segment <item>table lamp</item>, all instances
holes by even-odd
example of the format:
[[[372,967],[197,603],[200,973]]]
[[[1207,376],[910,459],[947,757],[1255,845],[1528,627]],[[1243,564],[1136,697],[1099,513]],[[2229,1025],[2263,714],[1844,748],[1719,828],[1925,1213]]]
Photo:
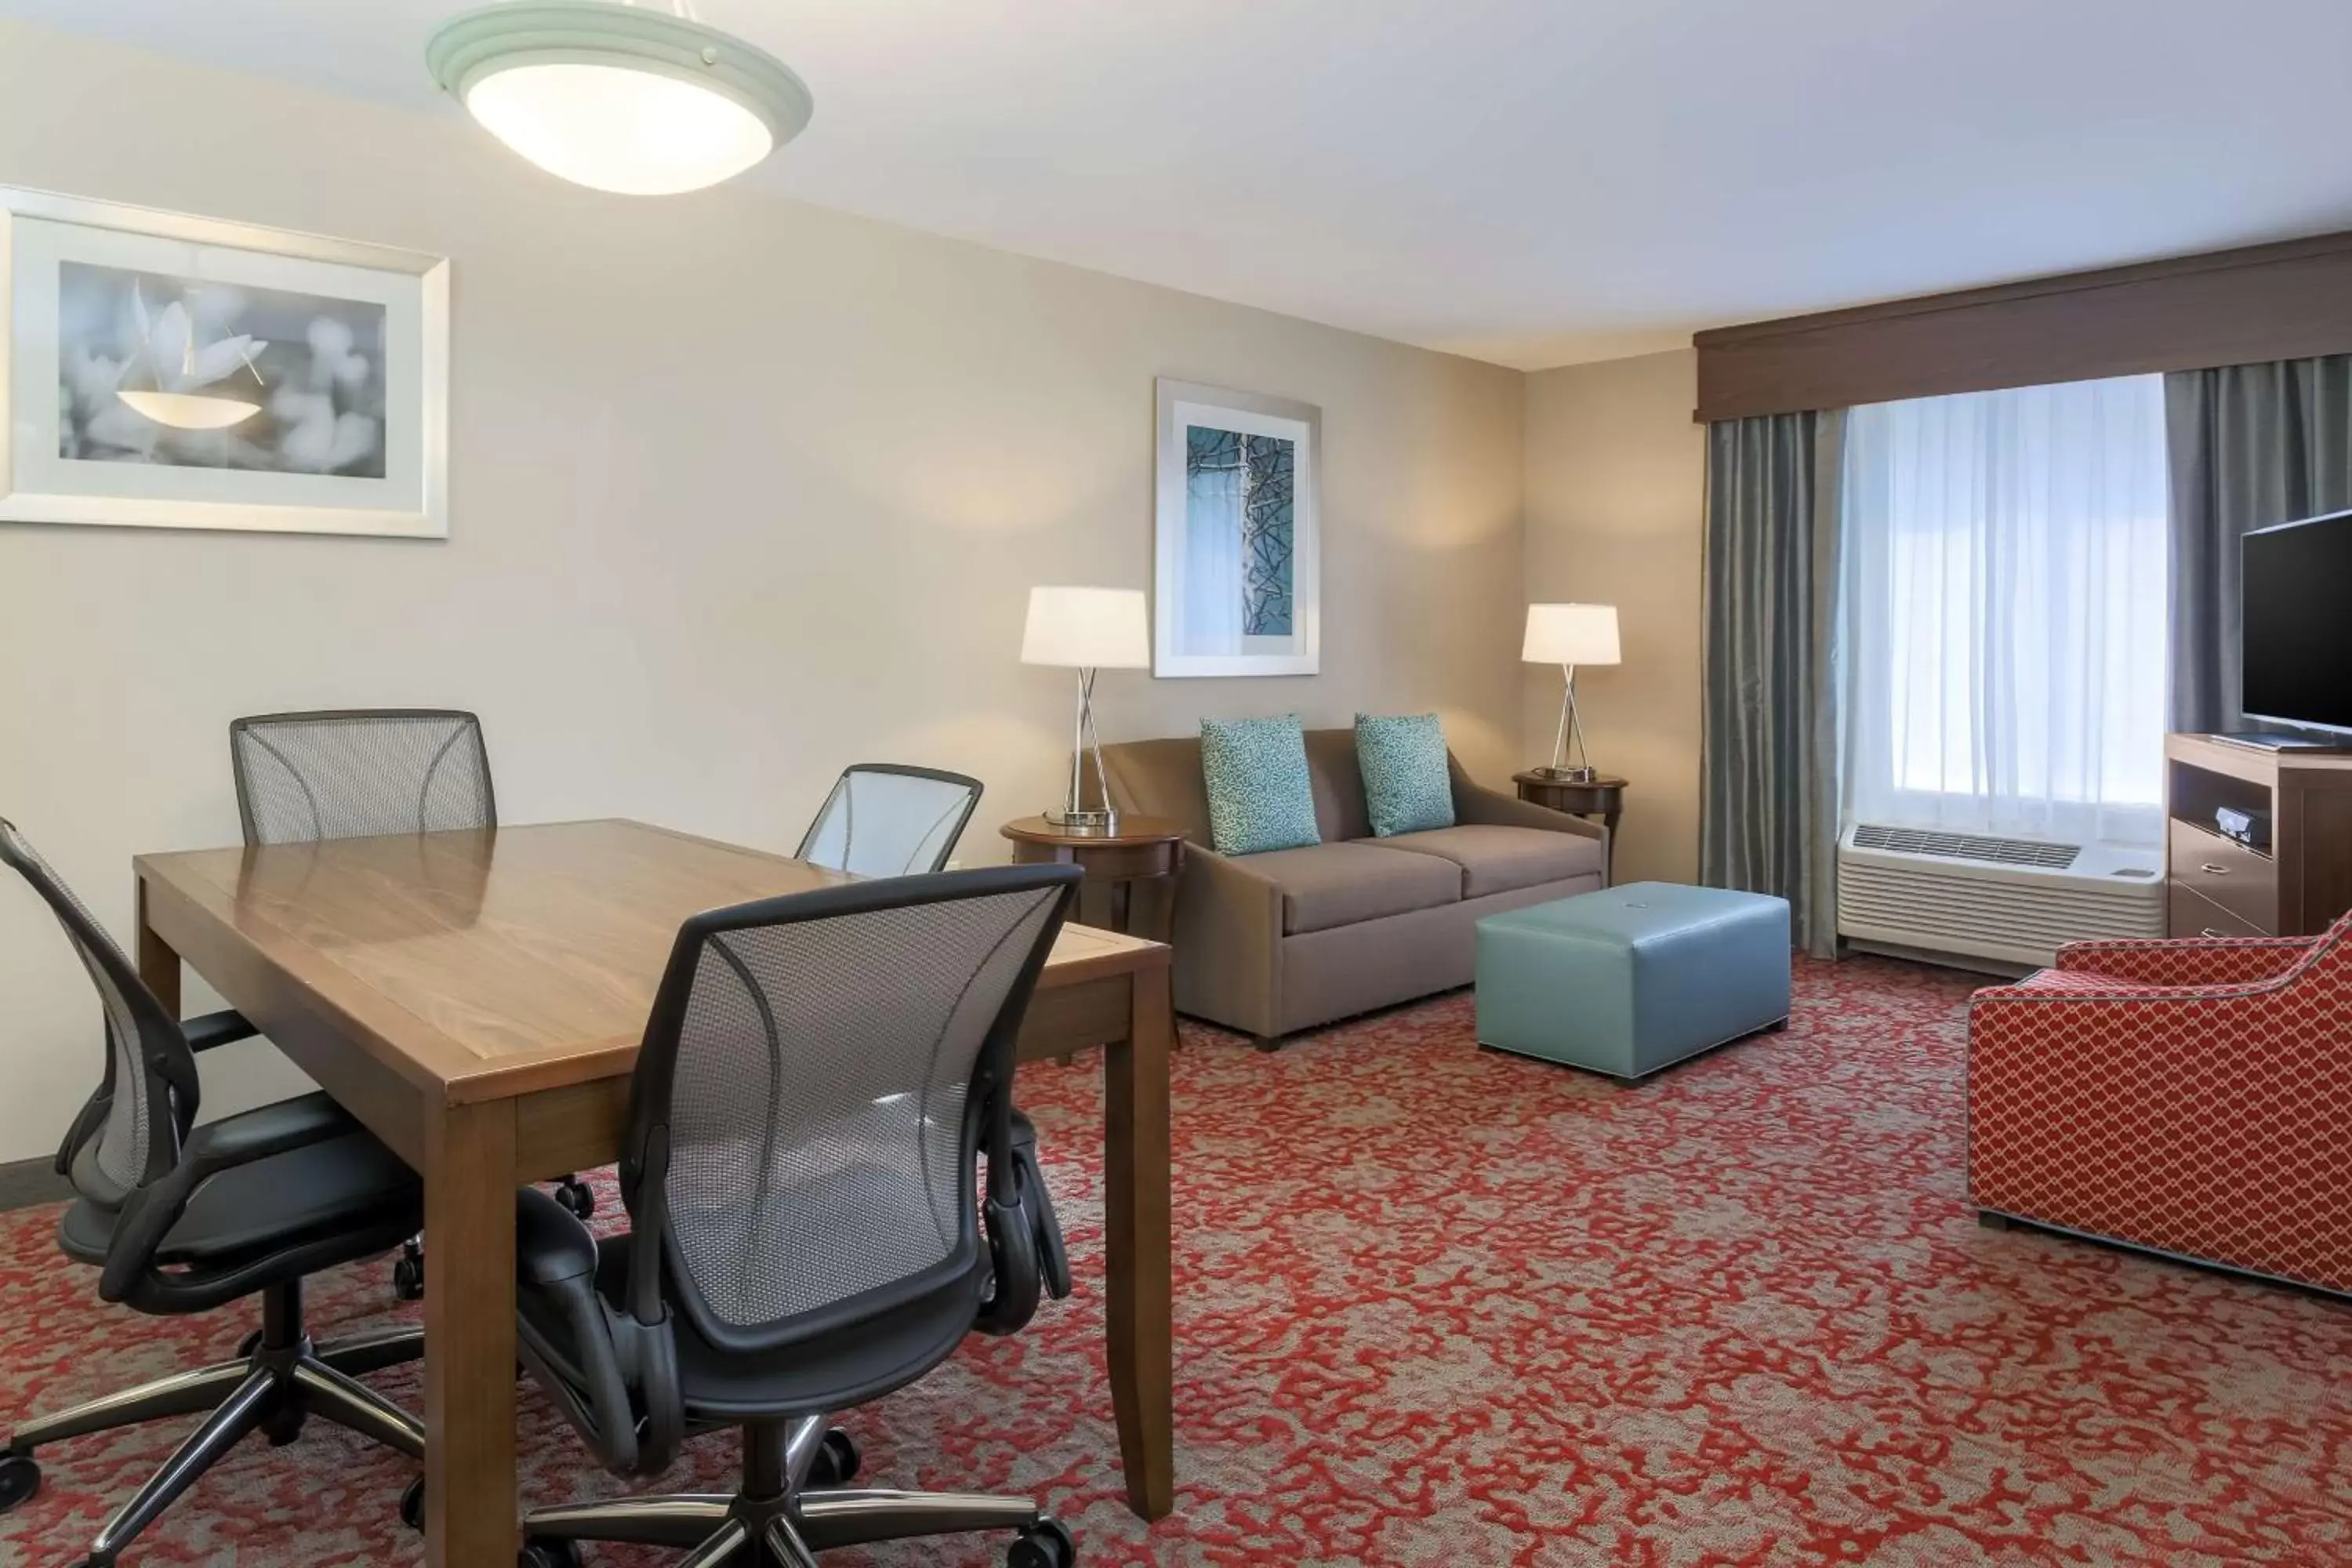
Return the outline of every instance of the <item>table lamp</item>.
[[[1075,668],[1079,675],[1068,797],[1065,809],[1044,813],[1046,821],[1067,831],[1111,834],[1117,830],[1117,813],[1108,808],[1108,791],[1091,710],[1091,694],[1098,669],[1150,668],[1150,649],[1145,595],[1139,590],[1065,586],[1037,586],[1031,589],[1021,659],[1025,664]],[[1082,771],[1084,756],[1091,751],[1105,809],[1088,810],[1083,805]]]
[[[1523,661],[1559,665],[1565,688],[1552,764],[1534,771],[1547,777],[1567,782],[1589,783],[1598,777],[1587,756],[1576,706],[1575,674],[1579,665],[1618,665],[1621,661],[1617,614],[1614,605],[1574,604],[1537,604],[1528,605],[1522,655]],[[1567,741],[1573,733],[1579,763],[1571,768],[1566,764]]]

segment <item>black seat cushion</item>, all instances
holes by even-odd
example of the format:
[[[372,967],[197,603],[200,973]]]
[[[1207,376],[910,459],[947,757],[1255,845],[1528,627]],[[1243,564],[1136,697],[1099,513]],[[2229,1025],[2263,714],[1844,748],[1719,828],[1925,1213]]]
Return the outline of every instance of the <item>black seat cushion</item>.
[[[420,1177],[371,1134],[358,1131],[225,1171],[199,1186],[155,1255],[158,1266],[206,1270],[242,1265],[273,1252],[305,1249],[305,1268],[318,1267],[309,1246],[340,1235],[351,1238],[347,1260],[366,1257],[422,1228],[423,1194]],[[118,1216],[85,1198],[69,1206],[58,1231],[61,1249],[84,1263],[101,1264]]]
[[[698,1426],[832,1411],[871,1400],[913,1382],[950,1354],[973,1327],[985,1281],[985,1269],[975,1269],[888,1313],[780,1349],[748,1354],[719,1350],[697,1333],[683,1313],[672,1311],[682,1394],[688,1420]],[[584,1384],[572,1321],[550,1291],[534,1281],[533,1254],[544,1264],[555,1254],[555,1237],[543,1236],[539,1243],[523,1242],[524,1261],[518,1285],[521,1331],[547,1360],[552,1371],[578,1390]],[[596,1289],[614,1312],[623,1310],[631,1237],[623,1232],[597,1243]],[[526,1222],[521,1227],[527,1237],[535,1227]]]

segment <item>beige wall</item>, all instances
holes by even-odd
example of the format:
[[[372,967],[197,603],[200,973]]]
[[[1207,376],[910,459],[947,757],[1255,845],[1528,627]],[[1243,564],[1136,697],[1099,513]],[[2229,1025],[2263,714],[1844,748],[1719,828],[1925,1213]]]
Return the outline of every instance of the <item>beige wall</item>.
[[[1015,662],[1026,587],[1038,582],[1148,584],[1154,376],[1164,374],[1315,402],[1325,419],[1325,673],[1318,679],[1181,681],[1106,674],[1098,695],[1107,740],[1184,731],[1205,710],[1345,722],[1356,709],[1440,709],[1465,762],[1492,779],[1516,762],[1524,378],[1517,373],[731,190],[642,204],[564,186],[527,168],[455,115],[410,115],[104,46],[0,26],[0,175],[12,183],[410,247],[455,258],[453,536],[446,544],[0,525],[0,804],[119,931],[130,928],[131,853],[236,840],[224,727],[237,713],[312,706],[443,703],[482,712],[509,821],[627,814],[759,845],[790,847],[840,766],[856,759],[911,759],[974,772],[990,786],[967,856],[1000,858],[993,823],[1056,799],[1069,677]],[[0,1161],[47,1152],[96,1078],[98,1016],[88,984],[29,895],[0,889]],[[207,1111],[288,1086],[292,1070],[257,1045],[223,1064]]]
[[[1530,599],[1610,603],[1619,606],[1623,664],[1588,670],[1579,679],[1580,710],[1595,765],[1631,780],[1614,867],[1619,879],[1696,881],[1697,858],[1704,454],[1703,427],[1693,424],[1696,356],[1686,350],[1558,369],[1531,375],[1527,387],[1526,588]],[[1529,759],[1549,756],[1560,695],[1558,671],[1528,667],[1524,684],[1524,748]]]

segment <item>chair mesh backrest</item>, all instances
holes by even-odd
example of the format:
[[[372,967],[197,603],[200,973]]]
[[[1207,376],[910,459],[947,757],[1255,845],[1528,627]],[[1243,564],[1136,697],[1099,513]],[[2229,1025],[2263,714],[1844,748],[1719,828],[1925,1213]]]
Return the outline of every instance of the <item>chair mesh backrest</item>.
[[[497,813],[480,725],[472,714],[440,710],[378,710],[261,716],[238,720],[231,727],[232,761],[246,840],[265,845],[495,826]]]
[[[773,1330],[791,1320],[915,1279],[977,1248],[972,1084],[1010,995],[1055,926],[1067,883],[1031,880],[1023,889],[950,897],[711,932],[690,959],[691,977],[677,1024],[667,1113],[668,1161],[662,1188],[671,1261],[689,1287],[688,1303],[731,1330]],[[952,882],[1003,872],[958,873]]]
[[[162,1013],[121,948],[13,824],[0,818],[0,860],[20,873],[49,906],[99,993],[103,1010],[108,1055],[99,1096],[107,1101],[106,1114],[94,1131],[96,1166],[111,1189],[84,1194],[107,1204],[163,1173],[176,1153],[178,1134],[196,1110],[192,1095],[184,1105],[174,1099],[170,1085],[148,1070],[141,1010],[133,1005],[134,994],[148,1002],[146,1026],[162,1029]],[[171,1129],[165,1159],[155,1161],[154,1123],[160,1114]],[[161,1044],[187,1051],[184,1037]]]
[[[845,770],[802,842],[797,858],[865,878],[909,875],[943,870],[983,788],[977,780],[952,773],[869,764]]]

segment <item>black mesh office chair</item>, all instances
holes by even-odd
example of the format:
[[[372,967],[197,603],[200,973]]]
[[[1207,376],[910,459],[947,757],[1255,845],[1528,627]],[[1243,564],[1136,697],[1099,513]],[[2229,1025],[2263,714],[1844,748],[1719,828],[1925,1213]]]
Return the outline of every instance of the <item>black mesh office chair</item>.
[[[196,1313],[259,1293],[263,1322],[233,1361],[181,1373],[27,1423],[0,1444],[0,1510],[32,1497],[41,1481],[34,1449],[64,1439],[163,1417],[210,1412],[165,1464],[100,1531],[87,1561],[102,1568],[249,1431],[288,1444],[313,1414],[421,1459],[422,1426],[353,1378],[422,1353],[422,1330],[407,1325],[315,1346],[303,1331],[300,1283],[307,1275],[391,1249],[418,1228],[423,1189],[415,1173],[322,1094],[304,1096],[198,1127],[198,1052],[255,1033],[235,1012],[180,1022],[141,980],[121,951],[11,824],[0,819],[0,861],[25,877],[58,918],[102,999],[108,1059],[100,1086],[71,1124],[56,1163],[79,1194],[58,1228],[59,1246],[71,1258],[100,1268],[100,1297],[155,1316]]]
[[[869,879],[943,871],[984,790],[981,781],[957,773],[895,763],[864,763],[846,768],[802,840],[795,858]],[[1058,1298],[1069,1294],[1069,1265],[1057,1219],[1038,1169],[1034,1127],[1016,1106],[1011,1113],[1014,1163],[1029,1174],[1037,1221],[1038,1245],[1050,1291]],[[847,1432],[828,1431],[814,1475],[822,1484],[839,1484],[856,1475],[859,1452]]]
[[[633,1228],[602,1241],[540,1192],[519,1194],[520,1357],[612,1471],[644,1477],[668,1468],[688,1432],[722,1426],[743,1428],[741,1488],[733,1497],[639,1497],[536,1510],[525,1521],[527,1563],[564,1564],[583,1539],[677,1547],[696,1568],[730,1563],[806,1568],[815,1552],[866,1542],[995,1529],[1013,1531],[1015,1568],[1068,1568],[1076,1554],[1067,1532],[1026,1499],[816,1488],[824,1469],[845,1479],[826,1414],[884,1395],[925,1375],[972,1330],[1009,1334],[1026,1323],[1051,1281],[1039,1256],[1043,1181],[1013,1142],[1010,1097],[1016,1031],[1080,875],[1074,867],[1010,867],[862,882],[694,916],[679,932],[635,1068],[621,1182]]]
[[[378,709],[282,713],[238,718],[230,726],[232,765],[245,841],[255,846],[496,827],[498,820],[493,784],[480,722],[468,711],[420,709]],[[405,1300],[421,1299],[425,1281],[422,1247],[412,1238],[394,1269],[395,1292]],[[593,1214],[593,1191],[569,1174],[558,1184],[559,1195],[583,1219]]]
[[[943,870],[982,795],[982,782],[959,773],[899,764],[865,763],[845,769],[801,842],[795,858],[864,877],[898,876]]]

